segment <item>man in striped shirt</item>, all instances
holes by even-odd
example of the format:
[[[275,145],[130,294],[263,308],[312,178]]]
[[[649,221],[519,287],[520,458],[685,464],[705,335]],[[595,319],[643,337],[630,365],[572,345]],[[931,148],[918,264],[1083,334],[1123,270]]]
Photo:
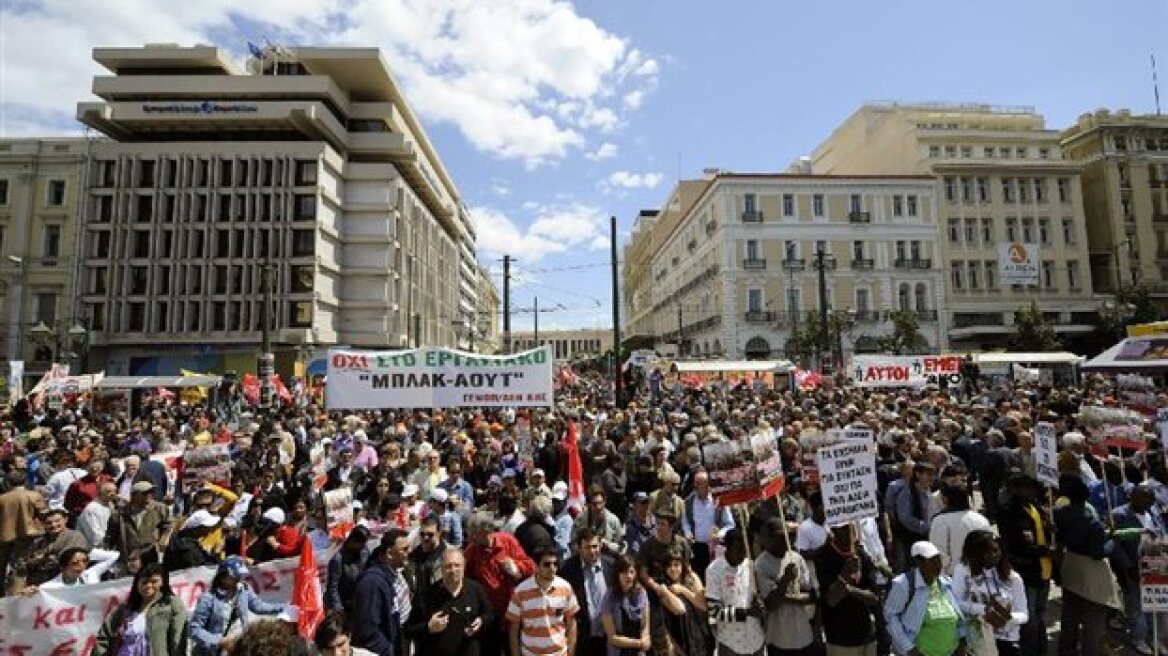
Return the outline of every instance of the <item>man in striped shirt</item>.
[[[506,612],[506,619],[510,624],[510,643],[512,656],[568,656],[575,653],[576,635],[576,624],[573,617],[580,609],[570,584],[556,574],[560,559],[554,549],[549,548],[536,556],[538,567],[534,576],[525,580],[515,589]]]

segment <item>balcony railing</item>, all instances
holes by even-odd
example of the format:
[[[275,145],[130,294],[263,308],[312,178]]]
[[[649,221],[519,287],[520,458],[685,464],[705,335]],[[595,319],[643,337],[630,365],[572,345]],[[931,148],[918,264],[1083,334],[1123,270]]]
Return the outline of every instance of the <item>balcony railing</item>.
[[[759,223],[763,222],[763,212],[756,210],[748,210],[742,212],[741,218],[743,223]]]
[[[756,311],[745,311],[744,320],[749,323],[769,323],[774,321],[775,313],[770,311]]]
[[[872,270],[874,267],[874,260],[867,258],[854,258],[851,262],[851,268],[854,270]]]
[[[783,261],[783,268],[788,271],[801,271],[806,269],[806,261],[801,258],[789,258],[784,260]]]
[[[767,266],[767,262],[766,259],[754,258],[748,258],[743,260],[743,268],[747,270],[765,270]]]
[[[1168,212],[1159,212],[1153,214],[1153,222],[1158,223],[1168,223]]]
[[[937,321],[938,317],[938,312],[935,310],[916,310],[915,315],[918,321],[931,322]]]
[[[932,259],[913,258],[909,259],[898,258],[894,262],[894,268],[901,270],[927,270],[932,268]]]
[[[871,222],[871,213],[866,211],[851,211],[848,216],[850,223],[857,224],[867,224]]]
[[[955,313],[954,316],[953,328],[967,328],[985,326],[1005,326],[1003,315],[1000,313]]]

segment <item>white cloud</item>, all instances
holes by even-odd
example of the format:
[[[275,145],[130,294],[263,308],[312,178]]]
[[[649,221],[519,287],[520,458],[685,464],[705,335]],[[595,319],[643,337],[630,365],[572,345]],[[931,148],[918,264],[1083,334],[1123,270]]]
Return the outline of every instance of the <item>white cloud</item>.
[[[507,183],[501,180],[493,180],[491,184],[491,192],[498,197],[507,197],[511,192],[511,190]]]
[[[572,4],[555,0],[512,0],[478,3],[455,0],[256,0],[241,4],[232,0],[201,0],[195,3],[156,3],[143,0],[104,0],[100,3],[31,0],[5,4],[0,16],[6,37],[0,43],[4,74],[0,79],[0,135],[61,131],[58,123],[14,118],[42,115],[71,116],[76,102],[88,99],[93,74],[109,74],[90,60],[93,46],[131,46],[149,42],[210,43],[233,46],[241,59],[246,35],[255,40],[264,32],[284,44],[379,46],[413,107],[426,120],[455,125],[474,148],[534,166],[561,157],[585,145],[585,132],[611,130],[620,124],[620,113],[631,109],[619,99],[654,84],[658,65],[626,40],[578,13]],[[51,53],[51,66],[45,66],[45,53]]]
[[[644,98],[644,90],[637,89],[626,94],[623,100],[624,107],[629,110],[635,110],[639,108],[643,102]]]
[[[608,218],[600,209],[589,205],[574,203],[559,205],[547,205],[528,203],[524,207],[533,214],[526,228],[521,228],[516,220],[497,208],[484,206],[470,208],[470,214],[475,226],[480,251],[492,258],[508,254],[519,257],[528,265],[550,255],[576,249],[600,250],[608,247],[607,228]]]
[[[595,152],[586,154],[585,157],[590,160],[597,161],[614,157],[618,154],[619,150],[618,146],[610,142],[604,142]]]
[[[639,188],[652,189],[658,186],[664,179],[663,175],[659,173],[635,173],[623,170],[619,170],[612,173],[606,181],[609,186],[617,188],[628,189],[635,189]]]

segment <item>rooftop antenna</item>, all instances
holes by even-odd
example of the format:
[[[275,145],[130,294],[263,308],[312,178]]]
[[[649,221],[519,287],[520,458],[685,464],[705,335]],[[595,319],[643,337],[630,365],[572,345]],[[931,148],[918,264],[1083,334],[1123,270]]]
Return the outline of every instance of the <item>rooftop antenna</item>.
[[[1150,54],[1151,62],[1151,68],[1155,102],[1156,113],[1157,117],[1161,115],[1160,100],[1156,66],[1156,62],[1154,54]]]

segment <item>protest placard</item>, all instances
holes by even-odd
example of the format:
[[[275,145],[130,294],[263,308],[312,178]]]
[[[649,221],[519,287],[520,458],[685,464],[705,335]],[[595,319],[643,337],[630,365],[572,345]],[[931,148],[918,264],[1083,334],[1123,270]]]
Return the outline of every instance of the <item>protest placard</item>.
[[[183,481],[185,489],[194,489],[198,487],[201,481],[208,480],[219,482],[230,482],[232,462],[228,445],[224,444],[215,444],[207,446],[187,449],[183,455]]]
[[[1138,411],[1122,408],[1083,405],[1080,410],[1079,418],[1089,442],[1093,444],[1102,444],[1109,448],[1121,448],[1143,451],[1147,446],[1144,439],[1143,426],[1144,418]]]
[[[1057,439],[1054,425],[1049,422],[1039,422],[1035,425],[1034,436],[1034,452],[1036,477],[1042,483],[1053,487],[1058,485],[1057,452]]]
[[[329,355],[326,384],[328,409],[374,409],[391,407],[489,407],[550,406],[553,401],[553,360],[549,347],[544,347],[504,356],[491,356],[434,347],[395,351],[359,351],[332,349]]]
[[[709,475],[711,493],[721,505],[725,506],[767,498],[776,494],[782,489],[783,483],[781,456],[773,430],[755,432],[752,436],[730,441],[710,443],[702,446],[703,464]]]
[[[339,526],[352,525],[354,520],[352,490],[347,486],[342,486],[337,489],[325,492],[323,498],[327,514],[329,531]]]
[[[954,355],[916,355],[906,356],[884,355],[858,355],[853,357],[849,371],[851,383],[858,387],[919,387],[929,384],[958,386],[962,383],[961,370],[963,357]]]
[[[832,527],[856,520],[878,516],[875,446],[871,441],[845,440],[835,444],[821,447],[817,454],[821,491],[823,500],[827,526]]]
[[[871,429],[864,427],[848,427],[844,429],[843,435],[843,439],[852,440],[872,442],[873,440],[873,432]]]
[[[1141,607],[1146,612],[1158,612],[1168,610],[1168,538],[1144,534],[1141,538],[1139,549]]]

